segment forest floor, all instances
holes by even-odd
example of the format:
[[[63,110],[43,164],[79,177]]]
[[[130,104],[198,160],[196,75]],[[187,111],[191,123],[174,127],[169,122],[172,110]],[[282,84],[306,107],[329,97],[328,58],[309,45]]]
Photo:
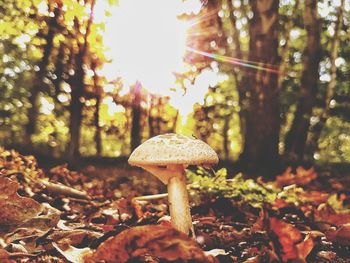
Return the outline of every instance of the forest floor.
[[[166,187],[155,178],[139,169],[132,169],[127,165],[99,164],[86,162],[78,167],[79,172],[70,171],[65,164],[50,168],[40,169],[34,157],[0,149],[0,210],[2,214],[0,218],[0,262],[220,262],[350,262],[350,176],[346,169],[336,173],[299,167],[295,170],[288,169],[273,182],[264,182],[261,178],[253,180],[238,176],[228,180],[224,172],[220,172],[213,178],[199,170],[202,176],[190,175],[191,210],[196,236],[195,240],[171,228],[168,214],[167,197],[146,201],[138,201],[133,197],[162,193],[166,193]]]

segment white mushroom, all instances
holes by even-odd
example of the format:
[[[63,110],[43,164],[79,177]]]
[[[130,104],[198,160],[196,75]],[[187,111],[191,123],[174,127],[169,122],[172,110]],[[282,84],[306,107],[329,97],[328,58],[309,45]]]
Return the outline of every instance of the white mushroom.
[[[167,185],[170,213],[172,226],[176,229],[188,235],[192,227],[192,219],[190,214],[190,210],[186,185],[185,168],[189,165],[201,165],[206,166],[218,163],[218,157],[214,150],[206,143],[198,139],[178,134],[163,134],[152,138],[146,141],[135,149],[132,153],[128,161],[130,165],[138,166],[148,171],[154,175]]]

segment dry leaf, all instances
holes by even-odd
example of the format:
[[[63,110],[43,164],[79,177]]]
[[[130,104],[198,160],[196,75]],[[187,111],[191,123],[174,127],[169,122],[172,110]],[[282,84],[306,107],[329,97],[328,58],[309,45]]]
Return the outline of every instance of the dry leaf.
[[[279,253],[281,258],[283,261],[294,260],[305,260],[308,255],[311,251],[314,246],[314,243],[310,235],[307,235],[304,240],[302,233],[295,227],[291,224],[273,217],[269,219],[270,225],[270,229],[273,233],[278,239],[279,244],[275,245],[276,249]]]
[[[80,249],[69,245],[64,248],[63,247],[59,247],[59,245],[55,243],[52,243],[53,247],[61,254],[70,262],[75,263],[84,263],[84,256],[90,252],[92,250],[89,248],[84,248]]]
[[[299,194],[300,201],[307,203],[311,203],[315,205],[319,205],[319,204],[327,202],[328,198],[329,198],[329,194],[323,192],[317,191],[304,191]]]
[[[335,243],[336,244],[344,246],[350,246],[350,224],[343,224],[339,229],[335,230],[330,230],[326,232],[326,235],[327,239]]]
[[[51,206],[47,203],[42,203],[42,211],[39,215],[32,218],[27,221],[23,224],[22,223],[21,227],[33,227],[40,230],[44,231],[56,226],[60,219],[61,212],[57,209]]]
[[[16,261],[9,258],[10,257],[10,253],[4,249],[0,249],[0,262],[5,263],[16,263]]]
[[[172,228],[158,225],[149,225],[136,227],[123,231],[118,235],[109,239],[102,243],[94,253],[86,257],[86,262],[90,263],[99,261],[110,262],[117,262],[121,263],[131,261],[147,254],[151,256],[155,256],[162,260],[184,262],[188,261],[197,262],[211,262],[209,258],[207,258],[202,250],[195,241],[191,239],[184,234]]]
[[[321,204],[314,212],[315,221],[326,222],[327,222],[334,225],[339,226],[350,223],[350,213],[340,213],[342,212],[337,213],[333,208],[328,205],[324,204]]]
[[[8,178],[4,177],[0,177],[0,208],[1,214],[0,221],[0,225],[6,226],[10,226],[22,224],[26,221],[35,217],[41,212],[42,208],[40,204],[34,200],[30,198],[19,196],[17,192],[19,185],[17,182],[13,181]]]
[[[292,173],[292,168],[288,167],[284,173],[276,178],[276,183],[278,187],[282,187],[288,185],[296,184],[297,185],[307,185],[317,177],[317,173],[315,172],[314,168],[306,169],[300,166],[299,165],[296,169],[296,173]]]

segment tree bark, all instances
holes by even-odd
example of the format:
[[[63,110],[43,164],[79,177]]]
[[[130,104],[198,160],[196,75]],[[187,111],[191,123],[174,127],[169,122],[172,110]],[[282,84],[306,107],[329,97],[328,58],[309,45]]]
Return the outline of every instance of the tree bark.
[[[273,72],[266,70],[254,70],[248,69],[245,78],[247,94],[247,107],[245,115],[246,119],[246,129],[244,149],[241,155],[241,160],[244,167],[248,172],[263,175],[266,177],[273,177],[279,171],[279,154],[278,149],[280,125],[280,115],[279,92],[277,80],[278,76]],[[249,33],[250,37],[249,48],[249,60],[252,61],[275,65],[278,63],[278,36],[277,32],[278,18],[278,12],[279,0],[251,0],[253,15],[249,25]]]
[[[230,147],[229,142],[229,129],[230,117],[231,116],[228,115],[224,116],[223,136],[223,148],[224,152],[225,160],[228,160],[229,158],[229,151]]]
[[[141,83],[137,82],[136,83],[133,89],[133,93],[132,112],[132,118],[131,139],[131,151],[132,151],[138,146],[141,144],[141,127],[140,123],[141,119],[141,87],[142,89]]]
[[[232,72],[235,82],[237,91],[238,91],[240,109],[239,113],[241,134],[242,132],[243,136],[246,132],[246,125],[245,118],[246,120],[245,112],[247,107],[246,94],[246,86],[245,82],[246,78],[242,78],[242,75],[238,73],[242,71],[235,67],[233,67]],[[227,0],[227,4],[229,12],[229,18],[232,31],[232,36],[234,45],[234,49],[231,51],[230,55],[234,57],[239,59],[243,59],[243,53],[241,49],[240,34],[239,30],[237,28],[237,20],[234,14],[233,4],[231,0]]]
[[[285,27],[285,42],[284,46],[281,47],[280,55],[280,59],[281,61],[279,69],[280,73],[278,79],[278,86],[281,90],[282,89],[282,85],[285,78],[285,72],[288,54],[288,52],[290,37],[291,30],[292,30],[294,25],[293,20],[296,16],[298,11],[299,5],[299,0],[295,0],[295,3],[293,9],[291,18],[288,21]]]
[[[331,78],[328,86],[327,91],[325,98],[325,105],[321,114],[320,113],[319,122],[314,125],[311,129],[311,137],[310,142],[308,146],[307,156],[310,160],[316,151],[318,151],[318,142],[321,135],[322,131],[329,116],[330,112],[330,103],[334,96],[336,85],[337,69],[335,61],[338,56],[339,51],[340,37],[341,27],[343,23],[343,16],[344,0],[341,0],[341,2],[337,12],[337,18],[334,31],[334,35],[331,44],[331,48],[330,61],[331,65],[330,70],[330,74]]]
[[[93,80],[94,90],[96,94],[95,98],[96,102],[94,114],[94,118],[95,134],[94,139],[96,147],[96,154],[97,156],[101,156],[102,152],[102,130],[100,124],[100,114],[99,116],[102,99],[102,89],[100,85],[99,84],[99,77],[96,72],[96,63],[97,62],[93,61],[91,67],[91,68],[94,73]]]
[[[78,45],[79,49],[75,62],[76,66],[76,72],[73,78],[73,83],[71,95],[70,112],[70,120],[69,124],[70,140],[68,145],[67,156],[70,161],[74,161],[74,159],[80,156],[79,148],[80,134],[80,129],[82,121],[82,116],[83,104],[82,99],[84,94],[85,84],[84,82],[85,78],[85,74],[84,67],[85,59],[88,49],[88,37],[90,32],[90,28],[93,21],[93,12],[95,4],[95,0],[92,0],[90,8],[90,16],[87,22],[84,40],[83,44]],[[80,27],[79,22],[77,18],[75,18],[75,24],[77,32],[80,32]]]
[[[49,61],[50,56],[53,48],[53,40],[57,30],[58,24],[58,20],[61,13],[62,4],[58,4],[54,11],[54,16],[49,20],[48,25],[48,31],[45,38],[46,45],[45,43],[44,49],[43,56],[38,66],[39,70],[36,75],[32,86],[30,95],[29,100],[31,106],[28,111],[28,121],[25,128],[26,133],[26,137],[25,141],[28,147],[32,147],[32,135],[34,135],[36,131],[37,125],[37,120],[39,111],[38,98],[40,92],[42,88],[44,78],[47,73],[47,68]]]
[[[155,100],[154,95],[150,94],[150,103],[148,113],[148,117],[149,133],[149,138],[151,138],[155,136],[154,125],[153,126],[154,118],[154,117],[152,113],[155,106]]]
[[[304,21],[307,32],[307,43],[304,52],[304,59],[298,103],[291,129],[290,130],[286,137],[285,144],[285,153],[288,158],[295,161],[302,161],[304,158],[307,136],[310,125],[310,120],[318,88],[319,71],[318,71],[321,54],[320,33],[320,22],[317,13],[317,0],[306,0],[305,2]]]

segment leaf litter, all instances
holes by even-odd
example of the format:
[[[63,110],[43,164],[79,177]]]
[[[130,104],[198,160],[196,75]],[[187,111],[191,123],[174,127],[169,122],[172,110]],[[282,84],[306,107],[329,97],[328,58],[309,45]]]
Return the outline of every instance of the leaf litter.
[[[135,201],[132,197],[146,193],[144,185],[133,184],[133,179],[109,178],[97,178],[69,170],[67,165],[61,165],[53,168],[46,172],[39,168],[35,158],[31,156],[24,156],[16,152],[0,149],[0,208],[2,214],[0,218],[0,262],[215,262],[350,262],[350,237],[349,180],[342,178],[341,184],[334,177],[317,173],[314,169],[306,169],[299,167],[294,170],[289,168],[273,182],[264,182],[261,178],[257,180],[245,179],[241,174],[228,180],[226,170],[220,170],[214,176],[202,170],[189,171],[189,187],[192,200],[192,215],[197,238],[192,239],[173,229],[170,224],[166,199]],[[158,192],[152,188],[149,192]]]

